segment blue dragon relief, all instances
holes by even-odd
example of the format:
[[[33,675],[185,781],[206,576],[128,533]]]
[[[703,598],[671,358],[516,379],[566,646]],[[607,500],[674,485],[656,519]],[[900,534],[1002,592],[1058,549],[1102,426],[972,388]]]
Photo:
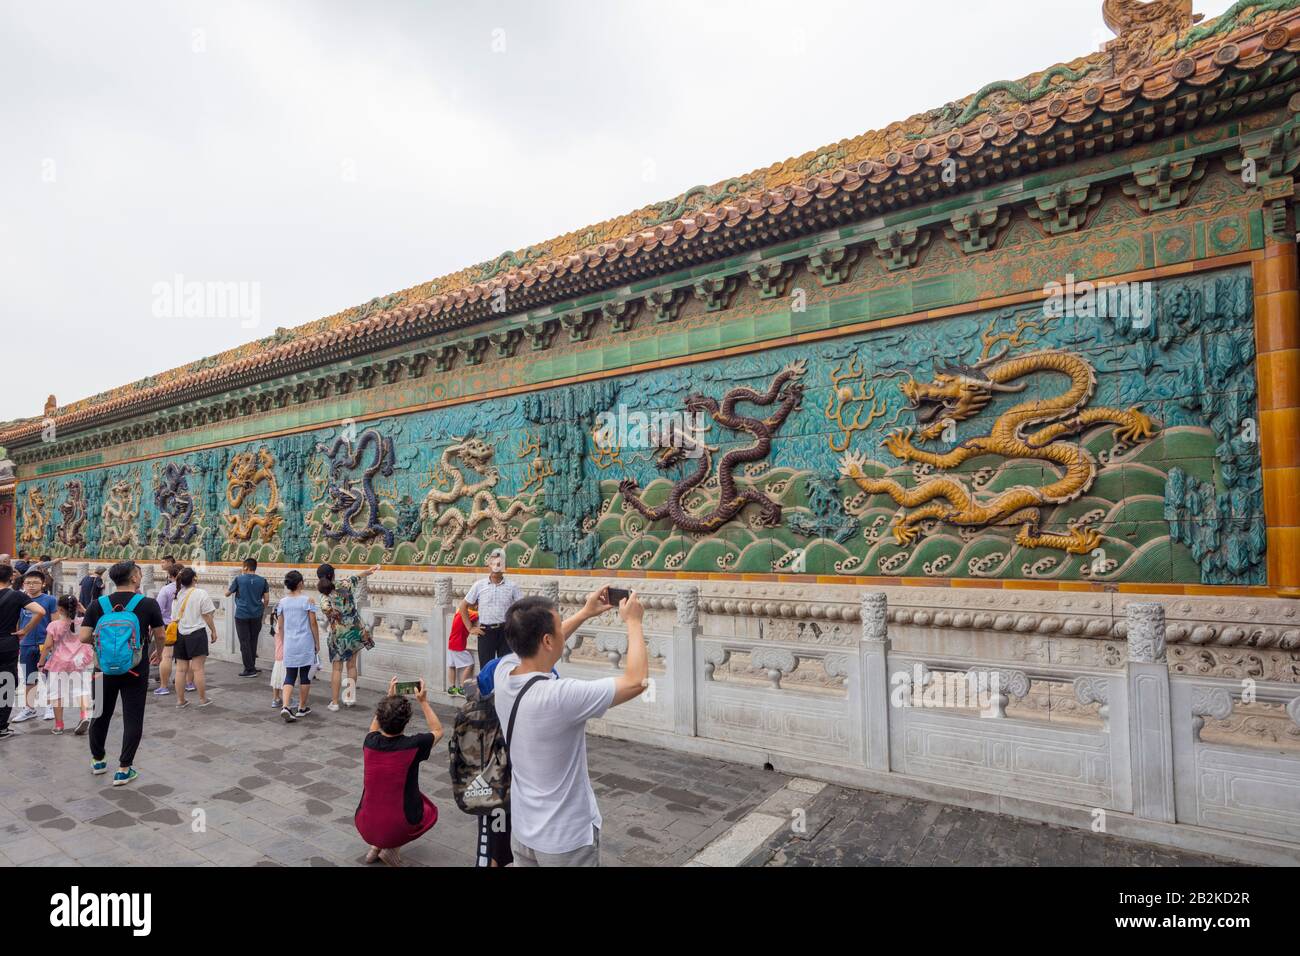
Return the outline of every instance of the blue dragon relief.
[[[382,536],[386,550],[394,547],[395,533],[380,522],[379,503],[374,484],[375,476],[390,477],[394,474],[396,454],[392,439],[383,435],[375,428],[369,428],[359,434],[354,442],[348,429],[328,444],[317,443],[316,448],[328,461],[327,497],[331,500],[328,509],[338,521],[324,524],[322,532],[326,539],[336,544],[346,537],[365,543]],[[358,528],[356,522],[365,510],[365,523]]]
[[[155,486],[154,501],[160,515],[157,530],[157,538],[160,545],[177,544],[190,544],[198,534],[193,496],[189,488],[188,477],[192,472],[191,465],[168,461],[157,474]]]

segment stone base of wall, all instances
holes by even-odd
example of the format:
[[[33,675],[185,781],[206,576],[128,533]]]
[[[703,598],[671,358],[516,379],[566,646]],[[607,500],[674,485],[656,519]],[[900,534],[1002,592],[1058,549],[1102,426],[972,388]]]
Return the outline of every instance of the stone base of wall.
[[[591,723],[592,732],[845,784],[968,806],[1264,864],[1300,864],[1300,602],[1275,599],[906,587],[874,589],[741,582],[520,577],[524,591],[550,594],[568,612],[604,583],[636,588],[643,599],[652,684],[644,696]],[[445,647],[450,615],[477,574],[380,573],[368,585],[375,649],[361,654],[359,683],[381,689],[392,675],[426,678],[445,704]],[[585,625],[571,639],[562,668],[568,677],[596,678],[621,669],[627,635],[612,613]],[[207,568],[200,580],[218,602],[224,638],[212,651],[217,659],[238,660],[238,647],[224,592],[235,568]],[[275,639],[267,627],[259,648],[269,674]],[[265,570],[277,598],[283,569]],[[85,571],[73,562],[63,578],[75,580]]]

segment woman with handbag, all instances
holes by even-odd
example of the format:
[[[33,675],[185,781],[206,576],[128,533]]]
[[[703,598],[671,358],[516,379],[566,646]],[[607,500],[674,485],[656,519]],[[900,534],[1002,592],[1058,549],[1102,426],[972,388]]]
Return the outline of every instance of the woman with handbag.
[[[194,569],[186,567],[177,576],[178,592],[175,601],[176,610],[173,624],[176,628],[175,642],[172,646],[176,665],[176,682],[177,708],[183,708],[189,704],[185,697],[188,680],[192,674],[193,684],[199,695],[199,707],[207,707],[211,702],[206,695],[205,666],[209,643],[218,640],[214,617],[216,606],[206,591],[196,586],[197,575]]]
[[[331,564],[322,564],[318,569],[317,591],[323,596],[322,607],[329,623],[328,653],[332,667],[331,684],[331,701],[327,708],[331,712],[338,712],[341,694],[343,669],[346,665],[348,677],[348,692],[342,695],[343,703],[349,707],[354,706],[357,677],[357,656],[363,648],[372,648],[374,644],[369,629],[362,620],[358,608],[359,604],[367,603],[365,584],[367,578],[381,568],[377,565],[350,577],[346,584],[336,584],[335,570]]]

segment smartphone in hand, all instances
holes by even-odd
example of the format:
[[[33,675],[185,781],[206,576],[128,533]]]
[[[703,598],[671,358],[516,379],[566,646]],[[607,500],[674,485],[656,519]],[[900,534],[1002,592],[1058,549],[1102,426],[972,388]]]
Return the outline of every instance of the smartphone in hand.
[[[607,594],[608,603],[617,610],[622,600],[627,599],[630,595],[630,591],[626,589],[607,587]]]
[[[394,694],[401,696],[410,696],[416,694],[420,688],[420,681],[416,680],[414,681],[398,681],[395,687]]]

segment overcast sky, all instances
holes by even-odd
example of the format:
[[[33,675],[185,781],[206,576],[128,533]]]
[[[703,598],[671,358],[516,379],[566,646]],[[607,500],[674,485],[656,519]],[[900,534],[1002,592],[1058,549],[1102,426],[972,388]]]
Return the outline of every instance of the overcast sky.
[[[1110,36],[1101,19],[1101,0],[860,2],[739,0],[440,2],[429,0],[242,2],[0,0],[0,320],[6,330],[0,420],[39,414],[48,393],[64,404],[567,232],[956,100],[997,79],[1014,79],[1096,48]],[[185,282],[238,283],[257,296],[257,327],[238,313],[222,318],[167,317],[157,286]],[[1231,0],[1197,0],[1197,11],[1217,16]]]

